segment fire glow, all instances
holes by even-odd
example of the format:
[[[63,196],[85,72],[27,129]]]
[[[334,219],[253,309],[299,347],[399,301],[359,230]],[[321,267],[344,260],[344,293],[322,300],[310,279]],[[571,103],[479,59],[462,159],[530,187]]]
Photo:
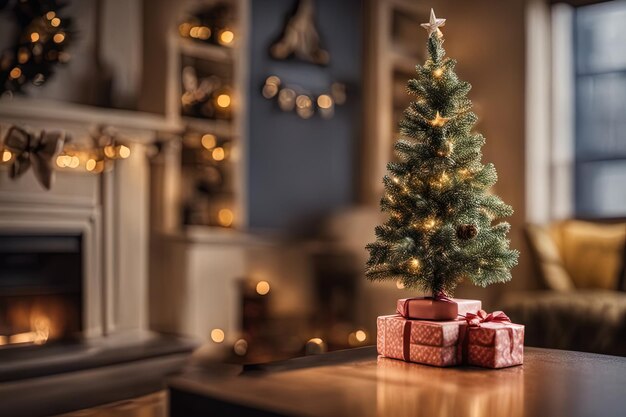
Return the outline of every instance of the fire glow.
[[[78,312],[72,309],[67,300],[59,296],[40,296],[24,297],[20,296],[6,302],[6,307],[0,313],[0,348],[12,346],[41,345],[67,337],[69,333],[77,330],[80,326],[72,325],[71,320],[76,321]]]
[[[33,344],[40,345],[46,343],[50,335],[51,324],[48,317],[36,315],[32,315],[31,320],[31,331],[19,333],[7,336],[0,335],[0,346],[4,345],[23,344]]]

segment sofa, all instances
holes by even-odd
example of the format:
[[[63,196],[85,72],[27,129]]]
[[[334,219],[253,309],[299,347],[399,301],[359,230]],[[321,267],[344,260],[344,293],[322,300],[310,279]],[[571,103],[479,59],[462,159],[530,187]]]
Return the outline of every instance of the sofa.
[[[546,225],[527,225],[526,234],[536,269],[544,286],[543,290],[510,293],[503,299],[502,306],[513,321],[526,325],[526,345],[626,356],[626,273],[625,269],[626,249],[626,223],[605,224],[575,220],[569,220]]]

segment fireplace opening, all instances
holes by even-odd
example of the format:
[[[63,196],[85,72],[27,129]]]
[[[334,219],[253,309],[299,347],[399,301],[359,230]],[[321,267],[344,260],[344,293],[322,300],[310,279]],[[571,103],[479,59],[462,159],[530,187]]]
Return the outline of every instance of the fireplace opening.
[[[75,340],[81,337],[82,325],[82,280],[83,263],[81,234],[0,234],[0,349],[11,347],[41,345],[61,341]]]

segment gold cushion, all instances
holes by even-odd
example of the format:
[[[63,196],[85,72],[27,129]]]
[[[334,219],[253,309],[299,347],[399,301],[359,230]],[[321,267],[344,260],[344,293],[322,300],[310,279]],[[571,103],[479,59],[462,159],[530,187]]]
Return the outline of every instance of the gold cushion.
[[[600,224],[581,221],[568,221],[560,224],[561,238],[561,252],[564,264],[576,288],[617,289],[618,274],[621,268],[624,246],[626,239],[626,224]]]
[[[530,244],[536,256],[540,273],[544,282],[549,289],[560,291],[564,291],[571,290],[575,288],[574,284],[565,267],[564,267],[559,248],[555,242],[555,237],[560,236],[553,229],[537,225],[527,225],[526,229]]]

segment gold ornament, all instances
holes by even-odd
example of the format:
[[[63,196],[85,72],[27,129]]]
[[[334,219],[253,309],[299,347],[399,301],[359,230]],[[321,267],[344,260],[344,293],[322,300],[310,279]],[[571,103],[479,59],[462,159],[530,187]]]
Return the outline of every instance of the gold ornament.
[[[443,127],[445,124],[449,119],[450,118],[442,117],[441,114],[437,110],[435,118],[430,122],[432,126],[439,127]]]

